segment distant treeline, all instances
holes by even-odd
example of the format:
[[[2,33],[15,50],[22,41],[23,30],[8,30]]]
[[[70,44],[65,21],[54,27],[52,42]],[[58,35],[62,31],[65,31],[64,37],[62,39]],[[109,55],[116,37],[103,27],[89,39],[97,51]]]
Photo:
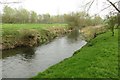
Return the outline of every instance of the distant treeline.
[[[3,12],[1,16],[2,18],[2,23],[67,23],[74,24],[78,23],[83,25],[80,26],[94,25],[101,24],[102,20],[101,17],[97,16],[93,17],[95,18],[91,17],[90,16],[90,15],[84,12],[80,12],[72,13],[61,15],[53,15],[55,16],[48,14],[50,13],[40,15],[33,11],[29,11],[23,8],[19,8],[19,9],[14,8],[14,9],[8,6],[6,6],[3,8]],[[79,26],[77,25],[76,25],[74,26]]]
[[[52,16],[49,14],[38,15],[37,13],[33,11],[29,11],[23,8],[17,9],[16,8],[14,9],[8,6],[5,6],[3,10],[2,18],[2,22],[5,23],[57,23],[55,22],[63,23],[64,21],[63,16],[59,15],[60,16],[56,15],[58,16]]]

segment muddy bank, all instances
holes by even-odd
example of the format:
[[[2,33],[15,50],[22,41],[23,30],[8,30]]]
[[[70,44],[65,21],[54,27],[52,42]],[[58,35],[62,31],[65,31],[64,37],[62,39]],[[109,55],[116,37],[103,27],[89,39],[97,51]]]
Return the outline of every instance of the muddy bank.
[[[41,45],[41,44],[49,42],[55,38],[58,37],[62,36],[70,32],[71,32],[71,30],[67,28],[63,27],[53,27],[55,28],[51,27],[53,28],[41,29],[42,30],[33,29],[25,29],[17,30],[15,33],[15,34],[10,35],[6,35],[2,37],[2,42],[0,46],[0,49],[4,50],[6,49],[10,49],[22,46],[32,47],[34,46]]]

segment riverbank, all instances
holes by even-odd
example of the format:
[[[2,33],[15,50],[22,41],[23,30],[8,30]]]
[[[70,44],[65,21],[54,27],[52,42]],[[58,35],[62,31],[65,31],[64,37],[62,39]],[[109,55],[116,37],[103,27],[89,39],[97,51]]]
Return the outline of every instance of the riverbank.
[[[105,33],[101,34],[97,36],[94,36],[94,39],[90,40],[86,46],[85,46],[81,49],[75,52],[74,54],[75,55],[70,58],[66,59],[63,61],[51,67],[45,71],[41,73],[40,73],[36,76],[34,78],[66,78],[118,78],[118,31],[116,28],[115,32],[115,36],[111,36],[111,32],[109,31]]]
[[[0,44],[1,44],[0,47],[2,50],[15,48],[21,46],[26,46],[31,47],[45,43],[49,42],[55,38],[58,37],[62,36],[67,33],[69,33],[70,30],[68,30],[67,24],[2,24],[2,42]]]
[[[83,28],[80,30],[81,34],[85,37],[86,41],[88,41],[88,42],[94,38],[98,35],[104,33],[108,30],[106,26],[102,25],[98,25],[96,26],[90,26]]]

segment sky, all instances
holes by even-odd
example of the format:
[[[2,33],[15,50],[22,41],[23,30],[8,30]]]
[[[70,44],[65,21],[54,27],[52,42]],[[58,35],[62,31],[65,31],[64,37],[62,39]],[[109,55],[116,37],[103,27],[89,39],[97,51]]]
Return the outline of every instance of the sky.
[[[21,2],[23,3],[15,4],[10,4],[8,5],[14,8],[24,8],[30,11],[34,11],[38,13],[36,14],[44,14],[48,13],[52,15],[63,14],[73,12],[81,11],[85,10],[82,8],[84,8],[83,6],[88,2],[93,0],[0,0],[0,2],[9,2],[16,1]],[[110,5],[106,0],[95,0],[95,1],[89,11],[89,12],[91,15],[98,14],[98,13],[101,14],[99,15],[103,17],[104,16],[111,10],[109,9],[107,9],[101,12],[101,13],[99,13],[101,10],[106,7]],[[119,1],[117,0],[109,0],[113,2]],[[0,8],[2,12],[2,7],[4,6],[3,4],[1,8],[1,5]]]

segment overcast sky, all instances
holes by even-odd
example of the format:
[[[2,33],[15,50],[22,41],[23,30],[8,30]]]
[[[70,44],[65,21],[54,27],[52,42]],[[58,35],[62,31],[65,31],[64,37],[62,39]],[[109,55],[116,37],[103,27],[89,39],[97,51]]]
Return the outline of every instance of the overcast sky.
[[[81,7],[87,3],[88,2],[93,0],[0,0],[0,2],[6,2],[19,1],[23,3],[15,4],[9,4],[9,6],[16,8],[21,8],[19,7],[24,8],[30,11],[32,11],[30,10],[37,12],[39,14],[43,14],[48,13],[52,15],[62,14],[67,13],[74,11],[74,12],[78,11],[82,11],[83,9],[83,7]],[[109,4],[109,3],[105,1],[107,0],[95,0],[95,1],[94,3],[90,9],[89,13],[92,15],[98,13],[102,16],[106,15],[111,10],[109,9],[102,11],[104,12],[99,13],[102,9],[108,6]],[[113,2],[119,1],[117,0],[109,0]]]

